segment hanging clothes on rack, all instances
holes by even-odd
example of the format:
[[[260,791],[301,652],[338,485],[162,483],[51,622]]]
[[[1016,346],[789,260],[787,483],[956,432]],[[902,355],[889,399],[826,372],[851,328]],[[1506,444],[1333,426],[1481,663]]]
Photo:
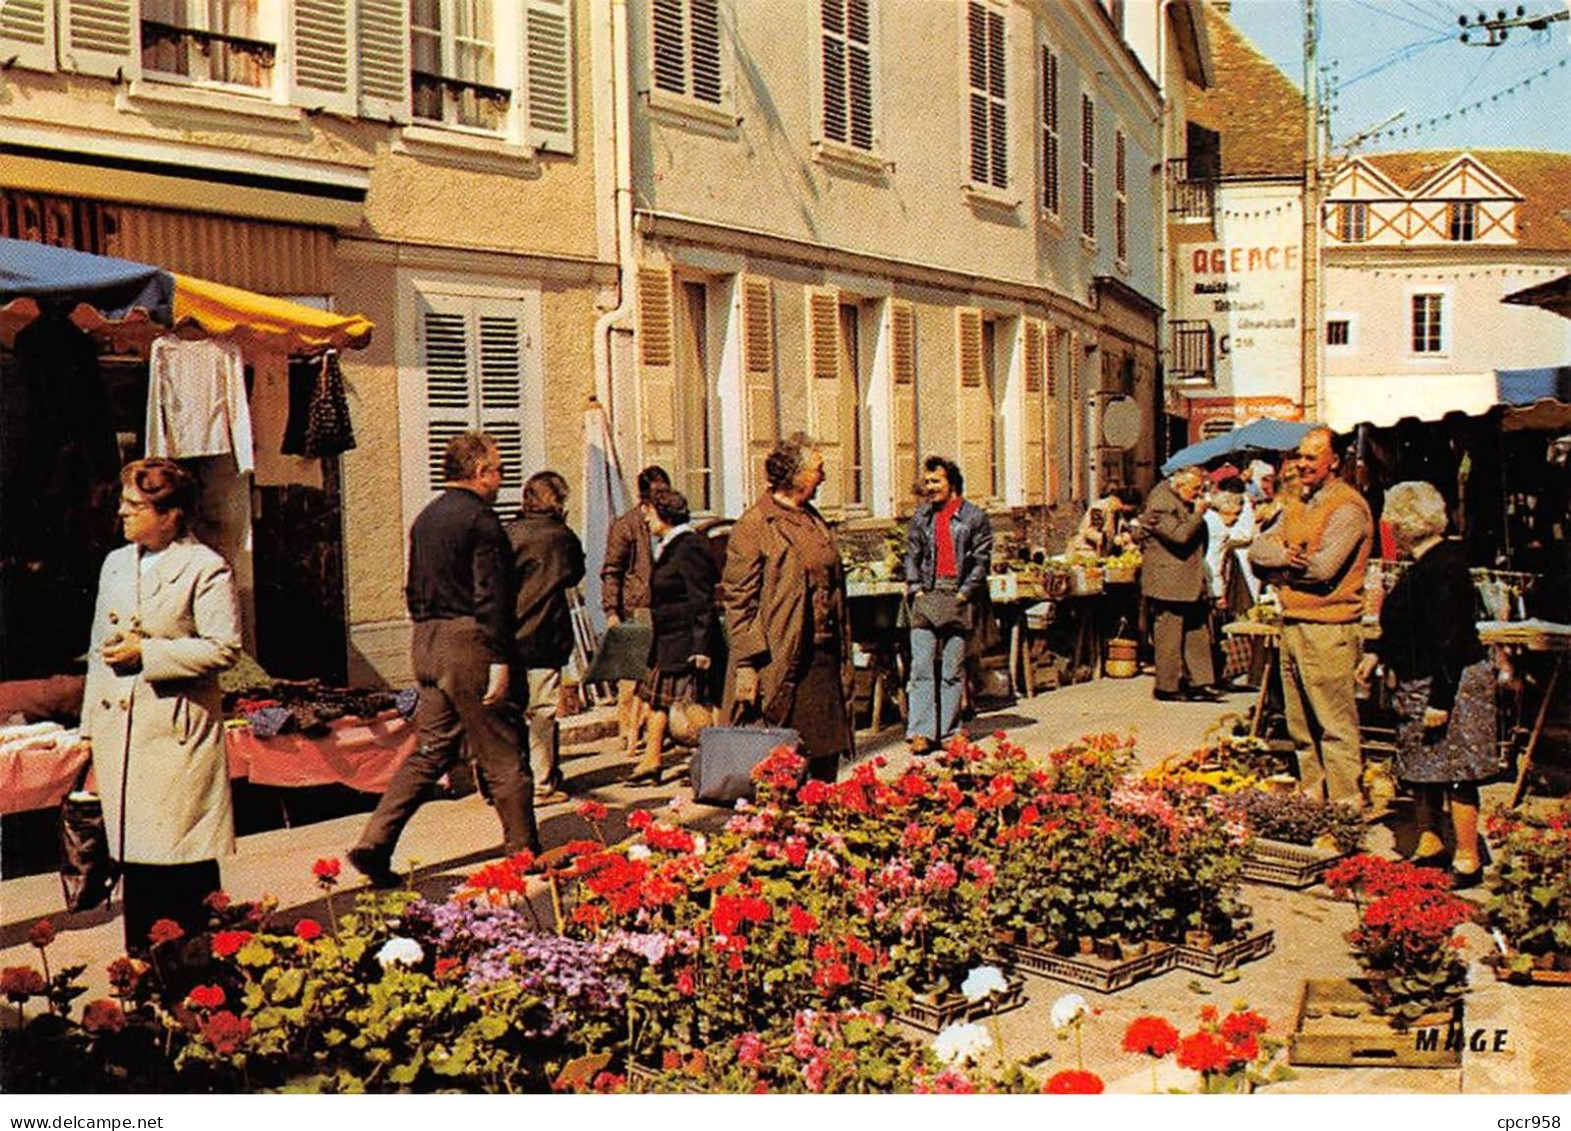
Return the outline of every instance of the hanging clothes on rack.
[[[356,447],[350,416],[345,384],[337,350],[328,349],[320,357],[292,362],[290,368],[289,397],[289,418],[281,448],[284,454],[317,458],[338,454]]]
[[[170,458],[185,458],[233,453],[240,473],[254,472],[252,428],[244,381],[244,362],[239,347],[233,343],[209,340],[185,341],[171,334],[154,340],[151,347],[145,454]]]

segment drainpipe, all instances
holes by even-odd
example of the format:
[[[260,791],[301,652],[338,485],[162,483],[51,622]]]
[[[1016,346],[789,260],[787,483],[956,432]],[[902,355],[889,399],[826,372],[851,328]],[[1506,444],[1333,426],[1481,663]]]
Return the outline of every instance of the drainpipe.
[[[630,45],[628,39],[627,0],[610,0],[609,98],[612,109],[611,131],[612,135],[615,222],[614,229],[615,254],[618,264],[618,304],[596,319],[593,344],[596,395],[614,424],[615,410],[613,397],[611,333],[632,316],[636,261],[633,248],[630,87]]]

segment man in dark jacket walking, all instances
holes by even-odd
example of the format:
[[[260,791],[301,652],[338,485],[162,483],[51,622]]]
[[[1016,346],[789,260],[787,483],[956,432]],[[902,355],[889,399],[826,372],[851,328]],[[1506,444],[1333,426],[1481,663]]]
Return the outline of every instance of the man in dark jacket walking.
[[[396,886],[398,878],[390,868],[391,854],[401,832],[439,778],[453,768],[465,740],[502,823],[506,852],[540,849],[532,805],[533,783],[519,756],[518,736],[508,696],[513,617],[507,537],[491,508],[501,484],[502,464],[496,441],[482,432],[465,432],[446,445],[443,492],[420,512],[411,529],[406,599],[413,624],[412,663],[420,694],[414,718],[421,744],[396,773],[356,845],[346,852],[350,863],[377,886]]]
[[[986,604],[993,534],[985,511],[962,498],[963,474],[955,462],[935,455],[925,459],[923,484],[929,500],[918,506],[909,526],[904,570],[910,606],[911,671],[908,686],[908,741],[914,754],[922,754],[951,737],[959,728],[965,645]]]
[[[603,610],[608,630],[625,620],[636,619],[648,620],[651,601],[650,586],[652,567],[652,534],[644,512],[656,488],[670,488],[669,474],[659,465],[649,465],[639,472],[637,478],[638,502],[614,520],[608,530],[604,561],[601,571]],[[618,680],[618,735],[624,742],[631,743],[635,737],[637,679]]]
[[[1156,670],[1155,699],[1164,700],[1184,699],[1216,701],[1209,621],[1209,605],[1205,558],[1209,537],[1204,518],[1206,503],[1200,496],[1205,476],[1198,467],[1183,468],[1151,490],[1139,521],[1143,533],[1141,579],[1142,591],[1151,606]],[[1187,688],[1181,690],[1181,682],[1187,679]]]
[[[568,488],[564,478],[552,471],[538,472],[525,483],[519,515],[505,526],[511,549],[516,592],[511,674],[515,697],[524,711],[529,741],[529,764],[536,790],[535,806],[554,804],[567,800],[558,767],[558,704],[561,688],[561,670],[573,653],[574,637],[568,593],[585,576],[585,556],[579,539],[565,521]]]

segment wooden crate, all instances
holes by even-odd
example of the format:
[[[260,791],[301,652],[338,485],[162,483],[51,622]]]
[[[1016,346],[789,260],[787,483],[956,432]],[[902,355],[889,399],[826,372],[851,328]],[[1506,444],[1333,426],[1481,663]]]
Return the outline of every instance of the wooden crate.
[[[1115,991],[1173,968],[1177,962],[1176,948],[1167,944],[1153,943],[1144,955],[1124,960],[1108,960],[1089,955],[1061,955],[1051,951],[1022,944],[1004,944],[1003,949],[1007,958],[1016,969],[1051,979],[1104,992]]]
[[[1199,948],[1181,944],[1174,947],[1177,967],[1212,977],[1216,977],[1242,964],[1262,957],[1274,951],[1274,930],[1269,929],[1206,948]]]
[[[1356,1067],[1459,1068],[1465,1036],[1462,1029],[1462,1006],[1459,1001],[1450,1013],[1420,1019],[1404,1032],[1394,1029],[1388,1019],[1375,1013],[1365,989],[1367,983],[1360,979],[1310,979],[1305,981],[1294,1033],[1289,1036],[1289,1064],[1300,1066]]]
[[[895,1020],[924,1031],[936,1033],[952,1023],[976,1020],[989,1016],[1008,1012],[1023,1005],[1025,1000],[1025,984],[1022,976],[1006,975],[1007,990],[973,1003],[959,992],[951,992],[940,999],[914,995],[909,1007],[893,1015]],[[870,996],[876,996],[876,989],[869,983],[860,983]]]
[[[1266,838],[1257,838],[1252,843],[1241,870],[1242,880],[1296,889],[1306,888],[1319,882],[1326,871],[1345,855],[1336,851],[1292,844]]]
[[[1571,970],[1558,965],[1552,969],[1546,969],[1535,967],[1525,972],[1515,972],[1509,969],[1507,964],[1511,956],[1492,956],[1483,961],[1492,967],[1497,980],[1519,984],[1550,985],[1571,985]]]

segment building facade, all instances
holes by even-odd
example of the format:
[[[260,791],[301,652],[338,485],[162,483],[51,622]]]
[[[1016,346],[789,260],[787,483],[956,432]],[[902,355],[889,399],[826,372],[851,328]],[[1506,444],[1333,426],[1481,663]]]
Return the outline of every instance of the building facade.
[[[270,461],[269,470],[218,492],[234,506],[227,545],[242,582],[248,626],[276,624],[300,601],[331,628],[313,641],[319,672],[338,669],[354,683],[406,680],[408,634],[402,591],[407,526],[440,479],[440,447],[455,430],[482,425],[500,437],[507,462],[504,509],[529,473],[551,465],[575,478],[582,463],[582,428],[548,428],[549,420],[577,420],[594,383],[589,330],[616,281],[610,210],[597,204],[590,6],[563,0],[432,0],[411,5],[380,0],[14,0],[0,23],[0,55],[13,59],[0,79],[0,181],[6,234],[139,260],[224,283],[368,316],[377,324],[370,348],[343,358],[358,446],[338,461]],[[250,392],[261,451],[268,414],[277,414],[278,375],[259,373]],[[301,583],[307,550],[321,575]],[[322,540],[342,543],[324,557]]]
[[[1090,491],[1150,479],[1160,285],[1162,105],[1152,80],[1122,39],[1113,8],[1095,3],[1001,3],[990,0],[824,0],[787,6],[755,0],[638,0],[628,6],[634,98],[632,195],[636,221],[636,347],[615,388],[614,417],[623,458],[672,466],[698,512],[738,515],[761,489],[762,457],[777,436],[804,429],[824,446],[829,476],[819,498],[834,518],[886,520],[910,510],[920,458],[934,451],[960,460],[969,497],[998,509],[1085,498]],[[1129,450],[1104,443],[1103,415],[1127,401],[1145,416],[1138,440]]]
[[[1571,364],[1571,323],[1547,310],[1503,303],[1504,296],[1565,274],[1571,262],[1571,155],[1513,150],[1393,152],[1361,156],[1343,164],[1328,186],[1325,215],[1325,420],[1341,430],[1363,421],[1386,426],[1406,416],[1432,421],[1454,410],[1476,416],[1498,403],[1555,394],[1555,381],[1535,378]]]

